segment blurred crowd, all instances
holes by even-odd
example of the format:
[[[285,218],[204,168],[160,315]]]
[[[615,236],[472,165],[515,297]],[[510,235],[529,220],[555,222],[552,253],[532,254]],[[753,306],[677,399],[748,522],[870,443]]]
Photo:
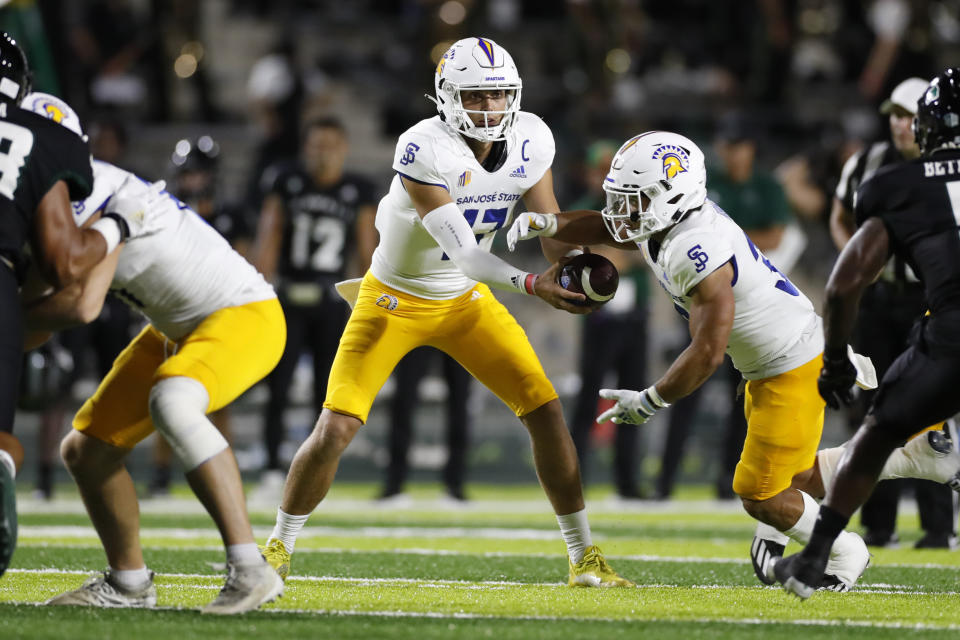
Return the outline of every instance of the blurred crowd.
[[[356,211],[374,206],[387,187],[395,136],[435,111],[422,94],[432,93],[436,61],[453,41],[472,34],[492,38],[512,52],[523,79],[523,109],[540,115],[551,128],[558,144],[554,175],[562,208],[602,207],[600,182],[620,141],[647,129],[668,129],[686,134],[708,152],[709,197],[745,217],[738,222],[781,270],[801,279],[816,298],[837,252],[830,235],[830,214],[844,162],[867,144],[890,137],[886,114],[879,107],[904,78],[931,78],[960,54],[960,4],[949,0],[744,0],[739,2],[610,0],[354,0],[348,3],[319,0],[36,0],[10,3],[0,9],[0,26],[23,44],[34,70],[34,88],[64,97],[80,114],[95,155],[152,179],[166,178],[174,191],[274,280],[285,277],[264,261],[264,219],[283,192],[278,181],[293,164],[336,185],[348,169],[360,198]],[[565,403],[588,483],[601,480],[590,472],[589,442],[606,437],[614,442],[613,485],[622,498],[667,498],[672,494],[687,432],[697,420],[696,396],[674,408],[657,478],[644,480],[637,461],[645,454],[635,426],[605,437],[594,423],[596,390],[612,375],[620,387],[643,388],[654,349],[681,350],[685,344],[647,341],[649,285],[643,267],[622,256],[613,256],[621,272],[621,291],[615,304],[583,321],[584,354],[579,373],[581,393]],[[87,371],[100,376],[137,326],[123,304],[108,304],[99,322],[72,332],[28,358],[24,379],[24,409],[43,409],[39,490],[50,496],[58,433],[66,426],[64,391]],[[427,370],[451,366],[421,355],[402,370],[403,387],[391,419],[396,428],[382,497],[390,500],[403,492],[417,383]],[[464,500],[470,380],[444,368],[451,406],[447,438],[452,454],[442,477],[449,497]],[[279,450],[292,373],[302,352],[321,365],[330,347],[304,339],[287,358],[282,381],[272,383],[266,422],[266,471],[281,472]],[[717,494],[726,498],[745,426],[736,408],[724,420],[724,454],[717,470]],[[369,260],[370,236],[358,228],[350,271],[356,275]],[[158,450],[151,488],[162,493],[169,484],[169,454]],[[324,117],[337,140],[306,141],[303,124]],[[738,380],[729,370],[716,374],[732,395]],[[229,432],[229,415],[217,420]]]

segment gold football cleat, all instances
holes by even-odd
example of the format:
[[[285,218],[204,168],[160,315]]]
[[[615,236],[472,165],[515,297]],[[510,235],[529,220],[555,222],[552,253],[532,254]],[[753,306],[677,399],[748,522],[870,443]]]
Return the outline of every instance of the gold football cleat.
[[[636,587],[635,583],[620,576],[608,565],[599,547],[594,545],[587,548],[580,562],[575,565],[570,560],[569,565],[569,586],[594,587]]]
[[[283,542],[278,539],[269,540],[266,545],[259,548],[263,556],[267,561],[276,571],[279,576],[285,581],[290,572],[291,554],[287,551]]]

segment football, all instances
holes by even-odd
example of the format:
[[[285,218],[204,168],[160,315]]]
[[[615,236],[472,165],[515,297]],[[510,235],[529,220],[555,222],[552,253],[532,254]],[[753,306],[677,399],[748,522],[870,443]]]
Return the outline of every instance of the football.
[[[574,257],[560,269],[558,282],[563,288],[573,292],[586,294],[588,300],[584,304],[592,306],[598,306],[612,299],[618,287],[619,277],[618,271],[612,262],[602,255],[593,253],[584,253]]]

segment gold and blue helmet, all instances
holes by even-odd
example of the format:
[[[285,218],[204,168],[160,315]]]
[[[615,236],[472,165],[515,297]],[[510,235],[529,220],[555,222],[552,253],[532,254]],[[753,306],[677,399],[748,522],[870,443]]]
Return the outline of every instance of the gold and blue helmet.
[[[27,111],[31,111],[64,126],[86,140],[79,117],[70,105],[60,98],[43,92],[31,92],[23,99],[20,106]]]
[[[612,160],[610,170],[603,183],[603,188],[607,195],[607,203],[601,213],[609,232],[617,242],[639,242],[679,222],[687,212],[702,206],[706,199],[706,174],[704,154],[691,140],[679,134],[661,131],[652,131],[635,136],[622,145]]]
[[[522,83],[516,65],[508,52],[493,41],[485,38],[471,37],[456,42],[444,54],[438,64],[435,74],[435,96],[426,96],[435,102],[442,120],[456,131],[471,138],[484,141],[505,140],[514,124],[516,114],[520,109]],[[461,97],[462,92],[473,90],[503,90],[506,95],[506,108],[502,111],[482,111],[465,109]],[[470,114],[483,114],[483,123],[478,125],[470,118]],[[488,124],[488,117],[500,115],[499,122]]]

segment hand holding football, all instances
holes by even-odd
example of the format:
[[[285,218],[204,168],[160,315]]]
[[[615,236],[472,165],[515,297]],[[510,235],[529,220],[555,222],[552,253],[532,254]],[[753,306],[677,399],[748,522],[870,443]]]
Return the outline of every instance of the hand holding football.
[[[612,262],[601,254],[584,253],[574,257],[561,268],[558,277],[558,282],[564,289],[577,293],[582,293],[587,296],[587,300],[584,304],[591,306],[599,306],[612,299],[618,287],[619,277],[618,271]]]

